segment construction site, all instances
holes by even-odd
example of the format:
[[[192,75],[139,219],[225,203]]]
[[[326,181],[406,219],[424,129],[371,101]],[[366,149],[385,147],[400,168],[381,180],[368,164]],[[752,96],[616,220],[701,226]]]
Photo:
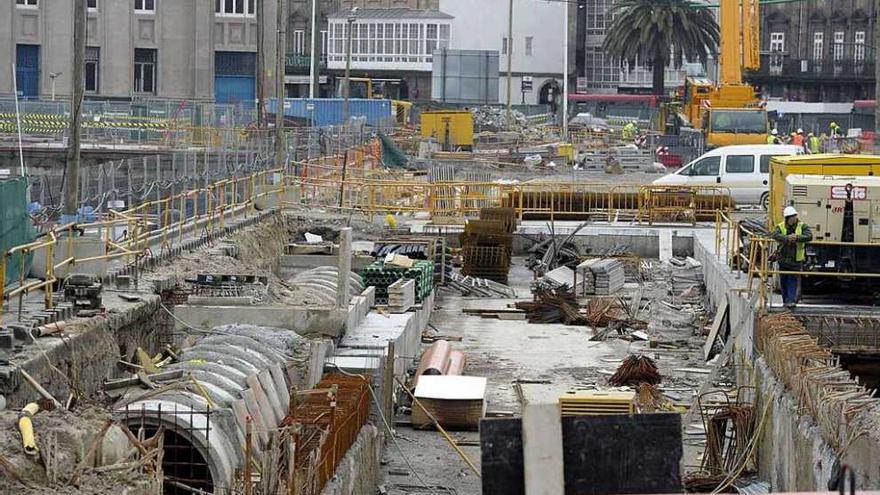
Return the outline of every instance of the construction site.
[[[82,87],[72,101],[0,101],[0,494],[395,495],[573,495],[880,491],[880,257],[880,162],[872,129],[855,127],[780,141],[776,123],[743,73],[760,68],[759,41],[747,35],[758,23],[758,0],[718,4],[721,44],[718,81],[689,76],[680,97],[652,101],[648,119],[613,112],[639,98],[564,93],[562,111],[521,113],[509,104],[440,108],[381,98],[349,98],[347,67],[344,98],[283,99],[261,96],[255,108],[199,101],[83,102]]]

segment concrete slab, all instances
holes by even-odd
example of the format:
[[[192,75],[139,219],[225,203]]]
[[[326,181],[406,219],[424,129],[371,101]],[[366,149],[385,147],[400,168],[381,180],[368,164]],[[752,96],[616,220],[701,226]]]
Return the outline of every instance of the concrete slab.
[[[526,495],[565,495],[564,462],[561,411],[556,394],[542,397],[534,397],[523,404],[522,424],[524,473]]]
[[[287,404],[282,404],[278,396],[274,381],[268,369],[265,369],[257,375],[258,379],[267,398],[279,423],[286,416]]]
[[[256,374],[252,374],[245,380],[253,392],[263,418],[265,426],[267,429],[273,429],[280,423],[280,419],[276,416],[275,411],[265,392],[262,387]]]
[[[667,261],[673,257],[673,239],[671,230],[661,230],[659,233],[659,259],[662,261]]]
[[[195,328],[208,329],[221,325],[236,324],[246,324],[282,328],[294,331],[301,335],[310,335],[319,334],[337,338],[343,330],[351,310],[340,310],[329,308],[302,308],[276,305],[254,306],[209,306],[177,305],[175,309],[175,315],[178,319]],[[185,327],[178,322],[181,330]]]
[[[346,333],[339,344],[339,348],[385,349],[391,340],[395,341],[396,353],[403,357],[411,358],[419,354],[420,332],[417,328],[415,314],[411,313],[382,315],[377,313],[370,313],[358,327]]]
[[[251,418],[253,422],[253,430],[260,442],[261,447],[268,445],[269,439],[267,425],[267,421],[264,417],[261,411],[262,408],[258,401],[255,393],[253,389],[246,389],[242,391],[242,397],[245,402],[248,414]]]

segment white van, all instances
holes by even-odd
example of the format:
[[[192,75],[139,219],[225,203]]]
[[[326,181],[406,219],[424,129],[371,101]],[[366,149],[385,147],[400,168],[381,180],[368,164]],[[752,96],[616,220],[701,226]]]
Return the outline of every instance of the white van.
[[[792,145],[731,145],[711,150],[673,173],[655,180],[652,184],[663,185],[717,186],[729,188],[736,204],[740,205],[745,204],[760,205],[766,209],[769,204],[769,175],[770,159],[774,156],[803,154],[803,147]]]

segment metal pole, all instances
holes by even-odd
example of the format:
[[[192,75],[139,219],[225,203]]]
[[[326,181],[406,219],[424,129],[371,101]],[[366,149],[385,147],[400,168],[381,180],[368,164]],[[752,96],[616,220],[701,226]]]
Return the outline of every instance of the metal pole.
[[[343,99],[343,115],[344,123],[347,123],[349,119],[349,108],[350,86],[351,51],[352,30],[355,19],[354,14],[355,10],[352,10],[347,20],[346,47],[346,63],[344,76]]]
[[[265,91],[265,60],[264,31],[265,27],[264,6],[264,0],[258,0],[257,11],[256,13],[257,17],[257,75],[257,123],[258,129],[262,129],[264,125]]]
[[[277,9],[277,33],[276,56],[276,114],[275,129],[276,133],[275,152],[275,167],[282,166],[284,159],[284,102],[285,96],[284,79],[285,69],[284,65],[286,48],[286,8],[287,2],[284,0],[278,0]]]
[[[880,26],[875,18],[873,24],[874,34],[873,49],[873,53],[875,64],[875,126],[874,153],[880,152]],[[874,13],[875,17],[880,11],[880,0],[875,0]]]
[[[319,76],[318,72],[319,56],[317,29],[317,19],[318,15],[317,8],[317,0],[311,0],[311,52],[310,75],[309,98],[314,99],[319,85]]]
[[[506,97],[507,115],[507,123],[510,127],[512,120],[511,94],[512,90],[512,60],[514,43],[513,42],[513,0],[509,0],[508,30],[507,45],[507,93]]]
[[[16,71],[16,64],[12,64],[12,79],[14,88],[16,116],[20,163],[20,174],[23,178],[26,174],[26,169],[25,169],[22,139],[21,126],[19,103],[17,86]]]
[[[83,66],[84,62],[86,35],[86,0],[74,0],[74,56],[72,76],[70,135],[71,141],[67,158],[65,183],[64,188],[64,202],[62,212],[62,223],[67,223],[73,220],[76,213],[78,202],[78,187],[80,159],[81,108],[84,90]]]
[[[567,138],[568,134],[568,121],[567,117],[568,107],[568,94],[569,72],[568,62],[569,46],[569,3],[563,3],[565,11],[564,18],[564,31],[563,69],[562,114],[562,138],[564,142]]]

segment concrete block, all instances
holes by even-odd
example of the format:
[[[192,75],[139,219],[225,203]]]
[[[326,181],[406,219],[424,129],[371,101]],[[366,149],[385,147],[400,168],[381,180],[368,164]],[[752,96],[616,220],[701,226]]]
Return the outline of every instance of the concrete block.
[[[565,488],[561,410],[558,402],[541,401],[524,404],[522,419],[523,451],[525,490],[526,495],[565,495]]]

